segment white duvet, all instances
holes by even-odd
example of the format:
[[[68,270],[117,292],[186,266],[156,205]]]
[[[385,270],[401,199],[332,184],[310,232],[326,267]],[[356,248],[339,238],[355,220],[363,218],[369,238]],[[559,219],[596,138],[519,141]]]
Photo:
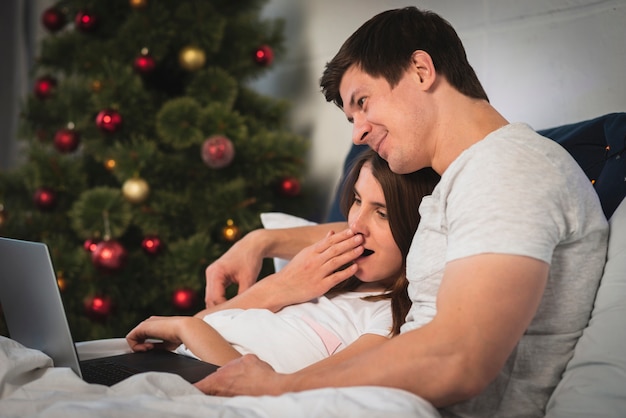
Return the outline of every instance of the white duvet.
[[[57,417],[62,418],[81,417],[149,418],[166,417],[289,417],[335,417],[339,418],[360,417],[422,417],[435,418],[440,416],[433,407],[422,399],[405,391],[380,387],[367,387],[331,388],[274,396],[253,397],[245,396],[229,398],[206,396],[177,375],[165,373],[147,373],[134,376],[111,387],[85,383],[69,369],[52,367],[52,360],[40,351],[28,349],[13,340],[0,336],[0,417]]]

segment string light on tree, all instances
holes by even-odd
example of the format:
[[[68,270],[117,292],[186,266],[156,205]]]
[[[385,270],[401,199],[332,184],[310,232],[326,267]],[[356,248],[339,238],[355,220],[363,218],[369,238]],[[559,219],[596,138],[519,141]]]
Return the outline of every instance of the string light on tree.
[[[121,126],[122,122],[122,117],[119,112],[113,109],[104,109],[99,112],[96,117],[96,125],[103,131],[107,133],[113,133],[119,130]]]
[[[193,72],[198,70],[204,66],[206,62],[206,55],[203,49],[190,45],[190,46],[183,47],[179,53],[179,63],[182,68],[188,71]]]
[[[148,0],[129,0],[129,5],[134,9],[141,9],[145,8],[148,4]]]
[[[191,309],[194,305],[195,301],[195,294],[192,289],[186,288],[182,288],[174,291],[172,295],[172,302],[175,308],[182,310],[187,310]]]
[[[50,188],[46,187],[39,187],[35,192],[33,196],[33,200],[36,207],[42,211],[49,211],[55,208],[57,201],[56,192]]]
[[[41,19],[43,26],[49,31],[53,33],[58,31],[64,27],[66,23],[66,16],[62,11],[55,7],[50,7],[43,12]]]
[[[220,135],[214,135],[204,141],[201,148],[201,156],[204,163],[209,167],[215,169],[223,168],[231,164],[235,155],[235,151],[233,143],[227,137]]]
[[[225,226],[222,230],[222,236],[225,241],[230,242],[234,242],[239,239],[241,235],[239,227],[235,225],[233,219],[228,219]]]
[[[56,275],[57,284],[59,288],[60,291],[63,292],[66,290],[67,286],[67,281],[62,271],[58,271]]]
[[[40,99],[46,99],[52,96],[54,92],[57,85],[56,79],[50,76],[42,76],[35,81],[34,90],[34,94]]]
[[[98,22],[98,18],[93,14],[87,11],[83,10],[77,13],[75,17],[75,25],[78,30],[85,33],[91,32],[95,30],[97,26]]]
[[[99,80],[94,80],[93,82],[92,80],[91,87],[92,91],[96,93],[100,92],[102,89],[102,82]]]
[[[254,61],[260,66],[266,67],[271,65],[273,61],[274,57],[274,53],[270,46],[266,45],[259,46],[254,52]]]
[[[113,171],[116,165],[116,161],[113,159],[107,159],[104,164],[104,167],[109,171]]]
[[[148,197],[150,193],[150,188],[147,182],[143,179],[139,177],[134,177],[125,181],[122,187],[122,193],[125,198],[131,203],[136,204],[143,203]]]
[[[147,236],[143,239],[141,244],[142,248],[146,254],[153,255],[160,253],[163,247],[163,243],[159,237],[154,235],[149,235],[151,236]]]
[[[74,123],[69,123],[67,128],[64,128],[57,131],[54,136],[54,145],[57,150],[62,153],[69,153],[77,149],[80,143],[80,136],[78,132],[74,130]]]

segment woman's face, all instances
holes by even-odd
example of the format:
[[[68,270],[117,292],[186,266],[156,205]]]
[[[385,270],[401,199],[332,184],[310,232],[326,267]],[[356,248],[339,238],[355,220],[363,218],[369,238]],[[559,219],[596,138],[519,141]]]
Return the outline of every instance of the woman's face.
[[[386,203],[382,189],[378,181],[372,173],[370,163],[366,162],[362,167],[354,187],[355,199],[348,214],[348,222],[351,229],[356,233],[362,234],[364,239],[363,245],[365,249],[363,255],[354,261],[358,268],[355,276],[364,282],[371,283],[381,281],[392,283],[402,273],[403,265],[403,260],[401,252],[393,238],[388,220]]]

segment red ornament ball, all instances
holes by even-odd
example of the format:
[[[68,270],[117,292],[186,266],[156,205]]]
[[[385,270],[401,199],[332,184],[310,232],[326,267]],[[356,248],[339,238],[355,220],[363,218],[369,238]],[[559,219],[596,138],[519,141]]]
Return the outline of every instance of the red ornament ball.
[[[294,197],[300,194],[301,188],[300,182],[297,178],[293,177],[285,177],[280,183],[279,188],[279,192],[284,196],[290,197]]]
[[[33,197],[34,203],[40,210],[45,211],[53,210],[57,203],[56,194],[52,189],[45,187],[39,187],[35,192]]]
[[[42,100],[50,97],[53,93],[57,85],[57,81],[52,77],[48,76],[44,76],[39,78],[35,81],[34,92],[35,96]]]
[[[163,244],[160,238],[156,236],[148,236],[143,239],[141,244],[142,248],[147,254],[151,255],[155,255],[159,253],[163,248]]]
[[[120,270],[125,264],[127,256],[127,251],[120,243],[114,240],[106,240],[97,244],[95,248],[91,253],[92,263],[99,269],[106,272],[114,272]]]
[[[8,211],[6,211],[3,204],[1,202],[0,205],[0,228],[6,223],[9,216],[9,215]]]
[[[111,314],[113,305],[111,299],[107,296],[97,295],[95,296],[89,297],[84,300],[84,307],[85,313],[90,319],[95,320],[104,320],[108,318]]]
[[[57,32],[65,26],[66,22],[66,18],[65,14],[55,7],[52,7],[45,10],[42,15],[41,20],[43,25],[48,31],[53,32]]]
[[[254,53],[254,59],[257,64],[261,66],[268,66],[272,64],[274,57],[274,53],[272,49],[267,45],[261,45]]]
[[[155,69],[156,63],[154,59],[151,55],[147,54],[143,54],[135,58],[133,66],[136,71],[141,74],[146,74],[151,73]]]
[[[92,253],[94,252],[100,240],[96,239],[88,239],[83,243],[83,247],[87,252]]]
[[[76,28],[82,32],[92,32],[97,27],[98,21],[97,17],[93,14],[89,12],[85,11],[79,11],[75,17],[75,24]]]
[[[60,129],[55,133],[54,140],[54,144],[56,149],[60,152],[64,153],[68,153],[76,150],[80,142],[80,136],[75,130],[69,129]]]
[[[175,308],[182,310],[187,310],[191,309],[194,305],[196,299],[195,294],[192,289],[186,288],[182,288],[173,292],[172,297],[172,302]]]
[[[219,169],[230,165],[234,158],[235,152],[234,145],[226,136],[216,135],[206,139],[202,145],[201,152],[202,159],[207,166],[214,169]]]
[[[97,114],[96,119],[96,125],[103,131],[107,133],[113,133],[117,131],[121,126],[122,122],[122,118],[120,114],[116,111],[112,109],[104,109]]]

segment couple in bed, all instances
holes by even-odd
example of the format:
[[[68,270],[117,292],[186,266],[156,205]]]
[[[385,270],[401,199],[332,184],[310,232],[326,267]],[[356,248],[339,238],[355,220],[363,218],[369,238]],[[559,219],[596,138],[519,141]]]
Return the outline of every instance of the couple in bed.
[[[588,322],[605,261],[608,229],[596,192],[578,164],[558,143],[539,135],[526,124],[508,122],[492,105],[468,60],[462,43],[452,25],[436,14],[410,7],[379,13],[354,32],[327,65],[319,84],[327,100],[338,106],[353,125],[353,143],[369,145],[398,174],[413,173],[430,166],[441,178],[430,196],[390,196],[383,184],[384,198],[367,195],[373,189],[360,186],[369,177],[368,166],[359,173],[347,231],[330,234],[313,246],[327,231],[345,229],[345,224],[250,232],[207,269],[207,308],[223,305],[224,286],[231,282],[239,283],[239,307],[248,308],[255,293],[265,288],[263,304],[273,310],[320,296],[354,273],[364,281],[359,287],[384,289],[401,274],[403,257],[411,302],[399,334],[390,339],[366,333],[338,354],[293,373],[278,373],[253,354],[235,359],[194,385],[205,393],[215,395],[270,395],[326,387],[382,385],[409,391],[431,403],[445,416],[543,417],[546,404],[572,355],[577,341]],[[382,202],[389,206],[379,214],[389,213],[389,230],[402,256],[379,263],[374,260],[385,251],[372,245],[372,231],[379,227],[376,209]],[[285,273],[283,282],[271,276],[253,285],[264,257],[291,258],[306,246],[305,251],[292,259],[293,269],[300,265],[301,278]],[[408,252],[392,222],[406,220],[390,211],[402,208],[404,217],[415,213],[419,204],[420,222]],[[366,282],[378,268],[388,269],[378,284]],[[355,263],[340,272],[334,269],[353,259]],[[339,358],[353,346],[359,352]],[[373,216],[362,224],[362,215]],[[409,226],[404,224],[402,233],[408,234]]]
[[[133,350],[140,351],[154,348],[154,343],[145,340],[152,338],[163,339],[164,347],[218,365],[222,365],[244,354],[252,353],[270,364],[277,372],[291,373],[334,355],[332,361],[340,361],[399,333],[412,301],[408,298],[405,260],[420,217],[414,203],[431,194],[440,177],[429,167],[406,175],[393,174],[384,160],[370,149],[357,157],[342,186],[342,211],[348,220],[350,230],[329,234],[317,243],[300,251],[284,269],[256,283],[253,287],[224,303],[204,310],[192,317],[152,317],[139,324],[125,337]],[[320,287],[320,297],[284,306],[277,295],[289,287],[300,287],[307,282]],[[356,250],[352,239],[353,233],[363,236],[363,245]]]

